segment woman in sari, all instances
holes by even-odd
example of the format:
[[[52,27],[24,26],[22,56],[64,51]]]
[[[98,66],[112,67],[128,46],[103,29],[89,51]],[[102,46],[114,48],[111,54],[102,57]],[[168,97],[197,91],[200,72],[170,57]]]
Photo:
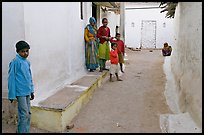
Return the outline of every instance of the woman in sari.
[[[94,17],[90,17],[89,21],[90,25],[89,23],[85,28],[84,36],[85,40],[85,60],[86,68],[91,72],[92,72],[98,68],[98,57],[97,59],[98,51],[98,43],[97,39],[98,40],[96,36],[97,32],[96,21]]]
[[[108,26],[107,28],[108,20],[107,18],[103,18],[102,21],[103,26],[100,27],[97,32],[97,37],[98,37],[100,41],[99,42],[99,57],[100,71],[98,72],[102,72],[104,70],[109,70],[107,69],[106,68],[106,61],[109,60],[110,60],[110,51],[109,42],[111,38],[110,34],[110,30]]]

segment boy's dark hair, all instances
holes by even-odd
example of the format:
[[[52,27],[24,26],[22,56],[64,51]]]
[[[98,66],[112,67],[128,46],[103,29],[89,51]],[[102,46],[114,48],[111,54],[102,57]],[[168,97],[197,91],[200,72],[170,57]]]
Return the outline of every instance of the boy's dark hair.
[[[105,20],[109,20],[107,18],[103,18],[102,20],[102,24]]]
[[[120,35],[120,33],[116,33],[116,36]]]
[[[16,52],[18,52],[23,49],[28,48],[26,49],[30,49],[30,47],[28,43],[24,41],[18,41],[16,44]]]
[[[112,42],[111,44],[111,48],[116,44],[117,46],[117,43],[116,42]]]

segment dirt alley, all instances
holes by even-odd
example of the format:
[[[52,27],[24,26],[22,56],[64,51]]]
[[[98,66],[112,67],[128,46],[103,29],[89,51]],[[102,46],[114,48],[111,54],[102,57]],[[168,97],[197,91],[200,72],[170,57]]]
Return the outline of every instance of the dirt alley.
[[[106,81],[101,88],[97,89],[89,103],[83,108],[78,116],[71,122],[75,125],[73,129],[69,130],[69,132],[74,133],[79,133],[83,132],[90,133],[117,133],[132,133],[161,133],[160,124],[159,122],[160,114],[171,113],[169,108],[166,103],[166,100],[164,96],[165,84],[166,81],[165,76],[163,69],[164,58],[161,54],[161,50],[154,50],[151,52],[148,50],[137,51],[133,51],[126,49],[127,56],[128,60],[125,67],[125,73],[120,77],[124,80],[122,82],[116,81],[116,77],[114,82],[109,82],[109,74],[106,78]]]
[[[126,50],[128,60],[125,64],[125,73],[120,77],[124,81],[116,81],[116,78],[114,76],[114,82],[109,82],[109,74],[105,79],[105,83],[99,88],[95,91],[91,99],[81,110],[78,116],[75,117],[72,122],[75,127],[65,132],[72,133],[134,133],[161,133],[160,125],[159,121],[160,117],[160,114],[171,113],[169,108],[166,103],[166,100],[164,96],[165,84],[166,81],[165,76],[163,69],[164,58],[161,54],[161,50],[154,50],[151,52],[148,50],[134,51],[127,49]],[[3,133],[10,132],[15,132],[16,125],[11,124],[9,125],[2,122]],[[31,133],[42,133],[47,131],[31,127]]]

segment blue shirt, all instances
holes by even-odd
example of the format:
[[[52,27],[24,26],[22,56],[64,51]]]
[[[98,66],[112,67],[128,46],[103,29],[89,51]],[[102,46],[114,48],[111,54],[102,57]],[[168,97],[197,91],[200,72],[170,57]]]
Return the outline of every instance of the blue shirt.
[[[8,80],[8,99],[16,99],[16,96],[24,96],[31,95],[32,92],[34,92],[33,85],[32,76],[30,68],[30,63],[27,59],[22,57],[18,54],[16,54],[16,57],[9,63]]]

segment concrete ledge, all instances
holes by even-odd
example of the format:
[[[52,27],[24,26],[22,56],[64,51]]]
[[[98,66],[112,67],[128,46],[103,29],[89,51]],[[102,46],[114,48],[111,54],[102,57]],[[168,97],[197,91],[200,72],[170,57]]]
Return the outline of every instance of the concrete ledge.
[[[31,125],[35,127],[43,129],[54,132],[62,132],[65,130],[67,125],[69,125],[72,120],[79,112],[83,105],[85,105],[91,99],[92,95],[96,89],[97,88],[101,86],[103,80],[106,76],[108,72],[99,73],[96,71],[98,73],[91,73],[88,75],[83,77],[70,85],[68,85],[53,95],[49,97],[45,100],[39,103],[39,106],[32,106],[31,109],[32,114],[31,117]]]
[[[164,133],[202,133],[202,129],[199,128],[196,124],[191,117],[187,111],[186,113],[170,114],[164,114],[160,116],[160,126],[163,134]]]

